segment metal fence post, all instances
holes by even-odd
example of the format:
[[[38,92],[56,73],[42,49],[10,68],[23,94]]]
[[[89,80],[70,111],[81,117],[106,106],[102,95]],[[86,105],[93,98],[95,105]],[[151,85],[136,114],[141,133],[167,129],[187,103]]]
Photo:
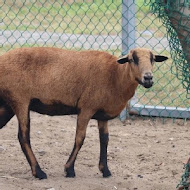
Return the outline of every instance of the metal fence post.
[[[136,48],[135,47],[135,43],[136,35],[135,37],[136,25],[136,21],[135,23],[136,17],[136,7],[135,0],[122,0],[122,55],[124,55],[128,53],[130,49]],[[120,116],[120,120],[123,121],[125,120],[128,114],[126,108],[121,112]],[[137,101],[136,94],[131,100],[131,104],[134,105]]]
[[[123,0],[122,3],[122,55],[127,54],[129,50],[135,48],[135,30],[136,24],[135,20],[136,14],[136,7],[135,0]]]

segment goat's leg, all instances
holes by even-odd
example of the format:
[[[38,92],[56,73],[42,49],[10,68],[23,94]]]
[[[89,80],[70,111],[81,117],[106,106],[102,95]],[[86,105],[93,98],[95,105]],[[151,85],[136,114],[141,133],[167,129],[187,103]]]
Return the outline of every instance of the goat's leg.
[[[6,105],[1,106],[0,109],[0,129],[4,127],[13,116],[15,115],[13,111],[9,106],[5,104]]]
[[[100,155],[99,166],[99,170],[103,173],[103,177],[107,177],[111,176],[111,174],[108,168],[107,161],[107,148],[109,139],[109,135],[107,121],[98,121],[99,134],[100,144]]]
[[[77,155],[83,144],[86,134],[86,129],[89,121],[92,115],[93,114],[89,114],[86,112],[80,112],[77,119],[77,126],[75,140],[74,146],[69,158],[65,166],[66,176],[67,177],[75,177],[75,173],[74,166]]]
[[[29,110],[27,106],[19,106],[19,107],[16,111],[16,115],[18,119],[19,124],[19,128],[18,137],[22,150],[25,155],[27,160],[30,165],[32,172],[33,176],[40,179],[45,179],[47,178],[46,174],[42,171],[37,161],[31,148],[30,139],[30,121]]]

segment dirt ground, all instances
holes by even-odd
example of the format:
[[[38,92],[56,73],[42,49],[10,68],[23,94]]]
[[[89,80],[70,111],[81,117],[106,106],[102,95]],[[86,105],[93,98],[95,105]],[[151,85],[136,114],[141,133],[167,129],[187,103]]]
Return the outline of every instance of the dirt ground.
[[[28,164],[21,150],[17,137],[17,121],[15,117],[0,131],[0,190],[118,190],[174,190],[179,182],[184,171],[183,166],[189,156],[190,148],[190,134],[189,130],[190,126],[190,121],[177,120],[174,122],[170,119],[166,119],[164,125],[162,119],[157,119],[153,120],[148,118],[144,119],[140,118],[131,119],[125,124],[121,123],[119,119],[115,119],[109,122],[110,138],[108,152],[108,164],[113,176],[109,178],[103,178],[98,169],[99,151],[99,144],[97,124],[95,120],[91,120],[88,127],[85,142],[78,156],[75,167],[76,173],[76,178],[65,178],[64,169],[64,165],[68,158],[73,146],[75,134],[76,116],[52,117],[31,113],[31,141],[34,152],[42,168],[48,175],[48,180],[41,180],[35,179],[32,175]]]

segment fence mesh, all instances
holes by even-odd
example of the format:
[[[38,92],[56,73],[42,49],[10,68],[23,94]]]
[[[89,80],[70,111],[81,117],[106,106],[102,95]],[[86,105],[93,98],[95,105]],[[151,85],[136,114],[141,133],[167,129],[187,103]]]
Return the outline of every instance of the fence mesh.
[[[167,34],[169,37],[170,52],[172,56],[174,62],[173,67],[174,65],[174,69],[178,72],[174,72],[179,79],[181,80],[183,85],[187,90],[188,95],[190,95],[190,1],[184,0],[169,0],[165,2],[161,0],[157,0],[155,1],[150,3],[151,8],[153,11],[155,13],[161,18],[164,24],[164,25],[167,29]],[[190,98],[190,96],[187,96],[187,98]]]
[[[155,53],[165,55],[172,58],[163,63],[156,63],[154,69],[154,80],[155,84],[152,88],[147,90],[140,86],[137,90],[135,104],[155,107],[160,106],[164,108],[158,112],[158,116],[162,116],[162,112],[168,112],[167,107],[174,107],[173,112],[177,108],[183,108],[180,114],[189,110],[190,101],[187,97],[187,91],[184,89],[180,79],[178,79],[174,73],[179,70],[178,67],[174,67],[176,58],[170,55],[171,49],[167,37],[167,32],[161,21],[150,10],[150,4],[145,0],[125,0],[123,1],[119,0],[115,1],[111,0],[69,0],[65,1],[57,0],[26,0],[4,1],[0,0],[0,55],[11,49],[19,47],[46,46],[80,50],[85,49],[96,49],[109,52],[119,57],[123,52],[123,44],[131,40],[135,43],[128,44],[128,48],[137,47],[146,47],[152,49]],[[123,22],[122,15],[124,18],[127,10],[132,16]],[[122,39],[124,31],[126,33],[128,40]],[[154,111],[151,108],[147,114],[151,116]],[[122,6],[127,6],[126,10],[122,10]],[[125,31],[126,26],[130,27],[130,30]],[[190,118],[189,111],[185,117]],[[172,113],[170,109],[171,116],[175,117]]]

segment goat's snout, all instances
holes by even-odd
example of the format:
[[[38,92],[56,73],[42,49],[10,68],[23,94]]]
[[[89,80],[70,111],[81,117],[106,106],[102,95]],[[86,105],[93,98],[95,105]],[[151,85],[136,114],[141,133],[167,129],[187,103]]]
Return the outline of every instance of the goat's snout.
[[[149,73],[145,73],[144,78],[145,82],[147,80],[152,80],[153,78],[153,77],[152,73],[148,72]]]
[[[152,87],[153,83],[153,76],[151,72],[148,72],[144,74],[144,78],[143,85],[145,88],[149,88]]]

